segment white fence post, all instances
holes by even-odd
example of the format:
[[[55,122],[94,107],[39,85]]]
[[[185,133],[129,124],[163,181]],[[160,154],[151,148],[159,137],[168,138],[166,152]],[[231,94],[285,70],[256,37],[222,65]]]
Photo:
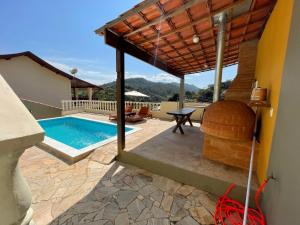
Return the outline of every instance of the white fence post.
[[[104,113],[107,113],[116,111],[116,101],[109,101],[89,100],[62,100],[61,102],[62,106],[62,110],[66,112],[67,111],[74,111],[78,110],[89,111]],[[126,100],[125,105],[132,105],[134,110],[138,110],[143,106],[148,106],[151,112],[152,111],[160,111],[161,102],[133,102],[127,101]]]

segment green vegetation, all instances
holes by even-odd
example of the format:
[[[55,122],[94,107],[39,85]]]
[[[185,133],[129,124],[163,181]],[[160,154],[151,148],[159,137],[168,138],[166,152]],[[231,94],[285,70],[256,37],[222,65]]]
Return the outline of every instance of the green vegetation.
[[[212,102],[213,98],[213,95],[214,85],[212,84],[207,87],[207,88],[198,90],[198,94],[197,101],[202,102]],[[226,80],[228,81],[222,82],[221,87],[221,98],[225,97],[224,96],[224,93],[228,88],[231,83],[231,80]]]
[[[178,93],[179,91],[179,83],[170,83],[154,82],[141,78],[131,78],[125,80],[125,91],[135,90],[150,96],[149,98],[126,97],[126,100],[139,101],[149,101],[153,102],[168,101],[177,101],[179,97]],[[200,89],[193,85],[185,84],[185,95],[187,101],[199,101],[203,102],[212,101],[213,91],[213,85],[209,85],[208,88]],[[103,90],[100,91],[94,94],[94,98],[96,99],[108,101],[115,101],[115,82],[111,82],[103,85],[102,84]],[[221,90],[222,94],[228,87],[231,81],[227,81],[222,83]]]

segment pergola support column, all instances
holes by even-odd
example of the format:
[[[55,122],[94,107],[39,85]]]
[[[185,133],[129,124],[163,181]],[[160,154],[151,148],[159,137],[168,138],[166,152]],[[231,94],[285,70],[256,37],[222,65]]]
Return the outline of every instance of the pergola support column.
[[[117,140],[118,146],[118,155],[122,154],[123,151],[125,147],[125,109],[124,105],[125,105],[124,84],[124,50],[120,48],[116,48],[116,70],[117,74],[116,89],[117,109],[117,124],[118,142]]]
[[[226,24],[226,14],[227,13],[223,12],[218,15],[218,29],[217,44],[216,61],[215,76],[214,85],[213,102],[214,102],[218,101],[220,97],[220,93],[222,78],[223,63],[224,53],[225,42]]]
[[[185,81],[184,83],[184,77],[183,75],[181,79],[180,77],[180,84],[179,99],[179,109],[182,109],[184,106],[185,90],[184,85]]]
[[[93,88],[89,88],[91,87],[87,88],[88,95],[88,99],[91,101],[92,100],[93,92]]]

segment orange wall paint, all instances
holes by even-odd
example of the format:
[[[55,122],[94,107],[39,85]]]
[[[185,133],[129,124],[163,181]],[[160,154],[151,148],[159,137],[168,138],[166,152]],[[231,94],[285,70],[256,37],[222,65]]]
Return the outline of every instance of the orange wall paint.
[[[290,26],[293,4],[294,0],[278,0],[268,21],[258,45],[255,76],[258,81],[259,86],[262,87],[268,88],[269,94],[268,99],[271,104],[271,109],[265,108],[261,112],[262,120],[262,124],[260,136],[260,151],[258,157],[257,173],[260,183],[266,178],[270,153],[272,145],[272,139],[275,127],[277,110],[281,84],[283,70]],[[273,109],[273,114],[271,117],[271,112]]]

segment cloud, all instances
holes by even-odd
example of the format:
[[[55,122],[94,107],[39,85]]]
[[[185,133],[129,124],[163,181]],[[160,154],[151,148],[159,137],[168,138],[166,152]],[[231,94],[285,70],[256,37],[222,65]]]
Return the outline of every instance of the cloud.
[[[125,73],[125,77],[128,78],[142,78],[155,82],[179,82],[179,79],[176,77],[172,75],[165,73],[149,74],[143,74],[131,72],[126,71]]]
[[[98,85],[109,82],[110,82],[116,79],[116,74],[112,72],[103,71],[99,70],[93,70],[83,67],[76,67],[78,70],[78,74],[77,72],[76,77]],[[65,72],[70,74],[70,70],[75,67],[73,67],[70,65],[66,63],[56,62],[58,61],[52,61],[47,59],[46,61],[52,65],[60,69]]]
[[[46,61],[56,67],[64,71],[65,72],[70,73],[70,69],[75,68],[71,65],[75,65],[79,72],[75,75],[79,78],[90,82],[98,85],[114,81],[116,80],[116,72],[107,68],[100,66],[97,60],[70,58],[51,57],[46,59]],[[125,78],[143,78],[155,82],[179,82],[178,78],[163,72],[155,74],[143,74],[130,71],[125,71]]]

